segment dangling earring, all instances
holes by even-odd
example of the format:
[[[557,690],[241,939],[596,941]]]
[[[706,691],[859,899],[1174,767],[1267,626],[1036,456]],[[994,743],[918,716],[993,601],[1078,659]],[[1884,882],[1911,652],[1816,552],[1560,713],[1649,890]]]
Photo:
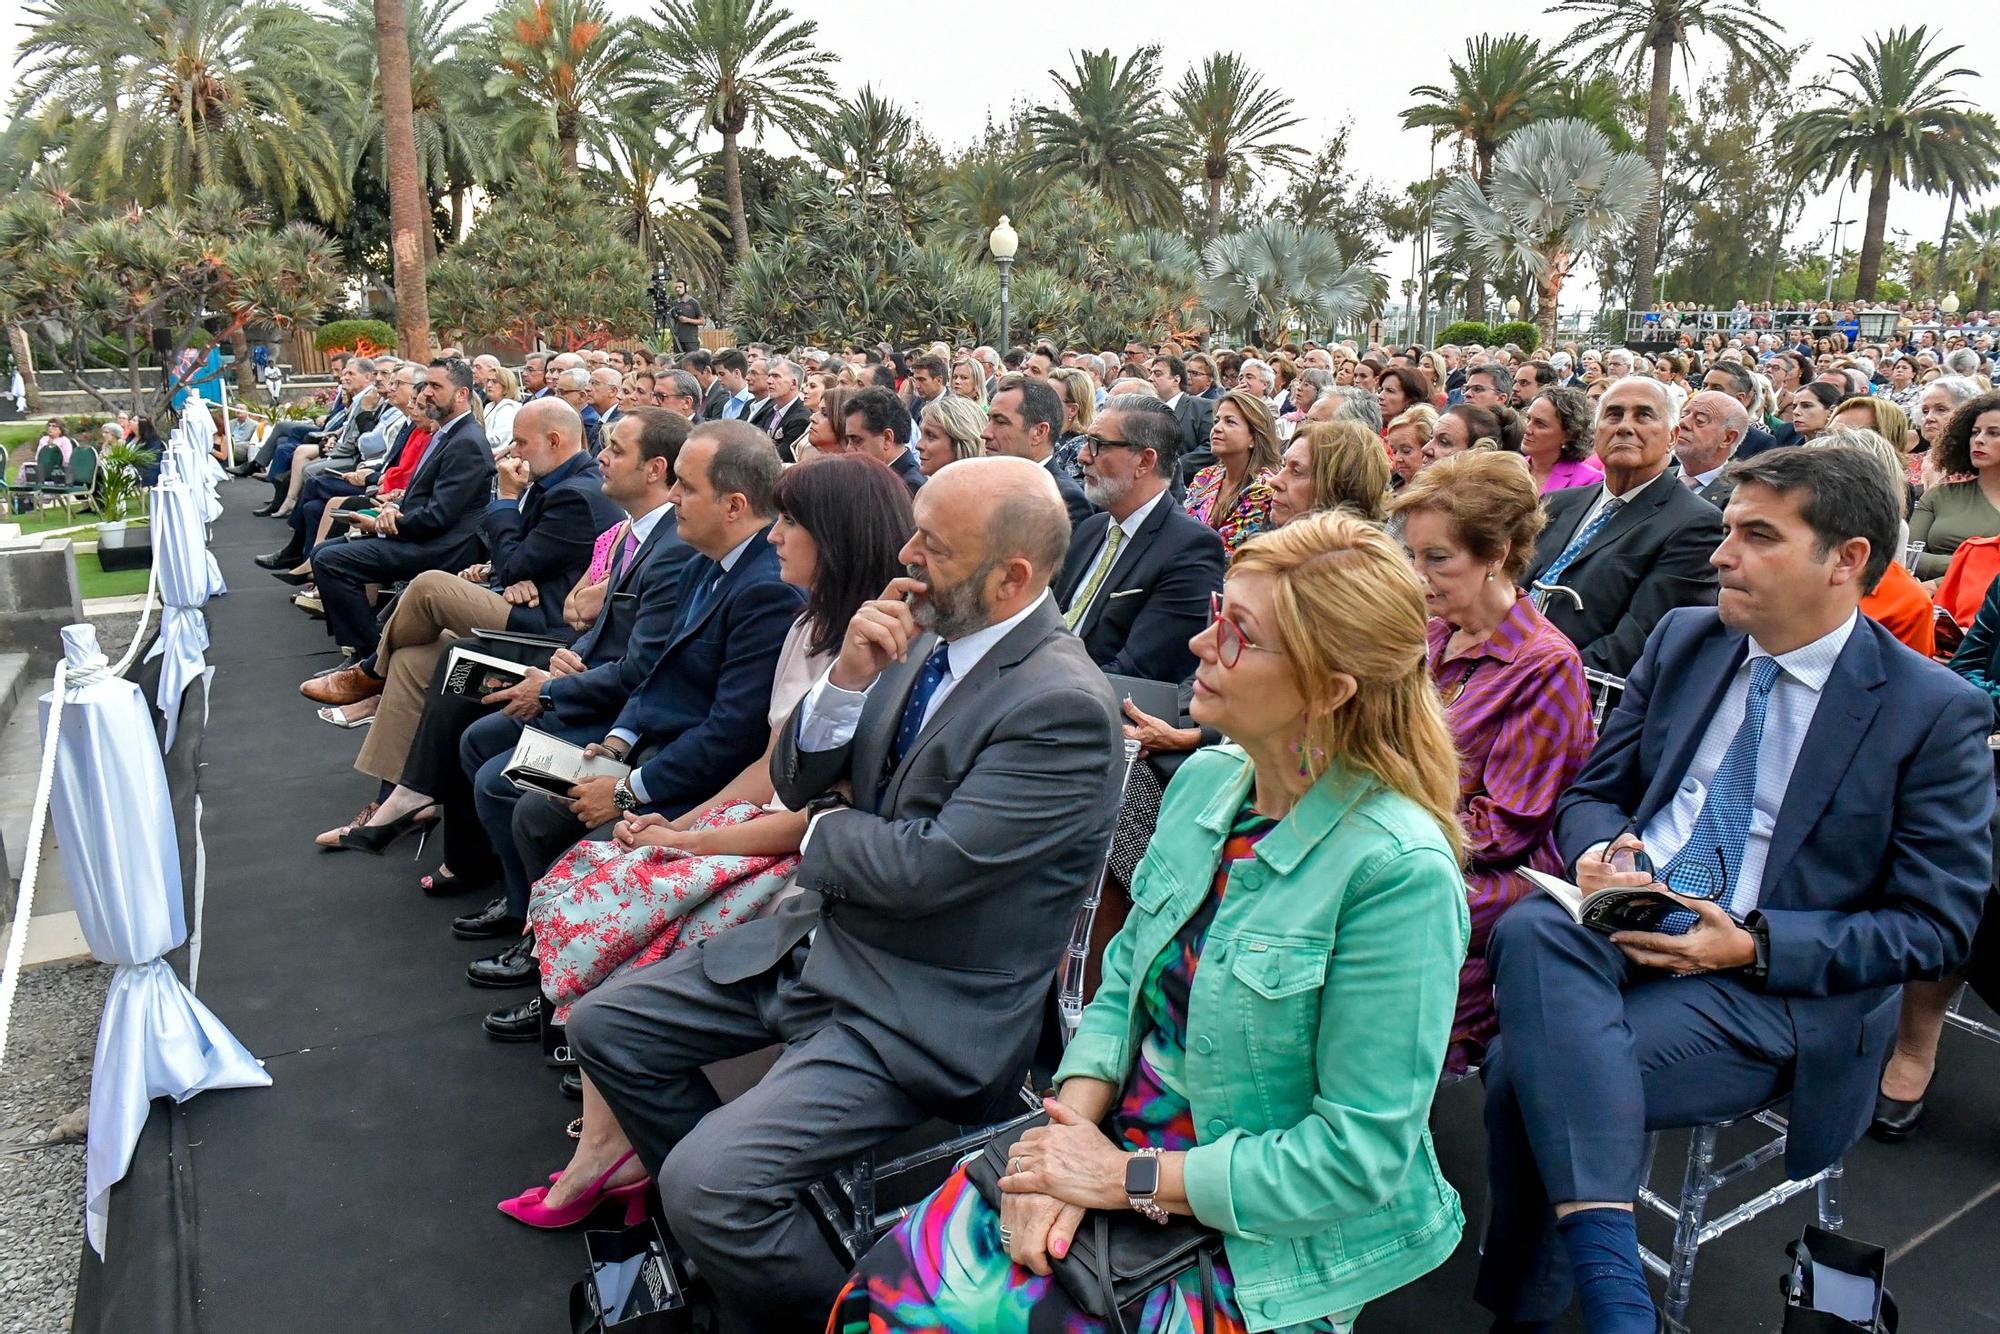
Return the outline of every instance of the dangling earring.
[[[1485,582],[1493,582],[1495,575],[1494,569],[1490,567],[1485,577]]]
[[[1303,740],[1293,742],[1290,748],[1292,753],[1297,756],[1299,761],[1297,773],[1302,778],[1312,777],[1313,766],[1323,767],[1325,763],[1324,751],[1317,747],[1311,748],[1309,754]]]

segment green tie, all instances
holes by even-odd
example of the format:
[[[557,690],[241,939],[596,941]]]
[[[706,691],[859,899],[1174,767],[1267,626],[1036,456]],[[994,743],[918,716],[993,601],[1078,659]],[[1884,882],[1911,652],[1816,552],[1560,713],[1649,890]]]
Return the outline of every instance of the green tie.
[[[1067,627],[1074,630],[1084,617],[1111,571],[1125,537],[1123,528],[1114,522],[1110,527],[1108,542],[1085,581],[1079,588],[1065,616]]]

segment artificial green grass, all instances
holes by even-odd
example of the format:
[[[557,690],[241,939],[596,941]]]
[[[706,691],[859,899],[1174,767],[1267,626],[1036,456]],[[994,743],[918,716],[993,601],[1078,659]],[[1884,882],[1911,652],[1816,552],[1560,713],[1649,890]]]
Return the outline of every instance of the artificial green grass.
[[[17,447],[32,442],[44,433],[47,424],[46,417],[18,422],[0,423],[0,447],[5,447],[11,457]]]
[[[148,585],[149,569],[143,568],[107,572],[102,567],[96,553],[78,553],[76,560],[80,593],[84,600],[140,595],[144,593]]]

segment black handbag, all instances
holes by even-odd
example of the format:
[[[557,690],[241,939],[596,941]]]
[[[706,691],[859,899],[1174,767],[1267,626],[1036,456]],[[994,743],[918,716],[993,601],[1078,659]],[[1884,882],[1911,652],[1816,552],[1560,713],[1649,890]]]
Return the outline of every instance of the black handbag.
[[[1214,1334],[1216,1306],[1214,1266],[1223,1245],[1221,1233],[1191,1218],[1176,1217],[1159,1225],[1136,1214],[1088,1210],[1064,1258],[1049,1257],[1054,1276],[1082,1312],[1106,1322],[1115,1334],[1128,1334],[1124,1311],[1141,1303],[1147,1295],[1191,1269],[1199,1270],[1204,1334]],[[966,1167],[967,1177],[983,1200],[998,1213],[1003,1195],[999,1185],[1015,1143],[995,1140]],[[1022,1132],[1048,1122],[1045,1114],[1022,1127]]]

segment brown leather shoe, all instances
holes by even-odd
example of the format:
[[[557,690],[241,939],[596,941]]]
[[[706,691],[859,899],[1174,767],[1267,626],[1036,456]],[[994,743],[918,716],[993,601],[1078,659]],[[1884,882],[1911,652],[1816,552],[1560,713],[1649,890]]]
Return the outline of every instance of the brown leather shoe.
[[[326,705],[343,706],[371,698],[381,693],[385,683],[357,666],[344,669],[327,676],[315,677],[301,684],[300,693],[310,700]]]

